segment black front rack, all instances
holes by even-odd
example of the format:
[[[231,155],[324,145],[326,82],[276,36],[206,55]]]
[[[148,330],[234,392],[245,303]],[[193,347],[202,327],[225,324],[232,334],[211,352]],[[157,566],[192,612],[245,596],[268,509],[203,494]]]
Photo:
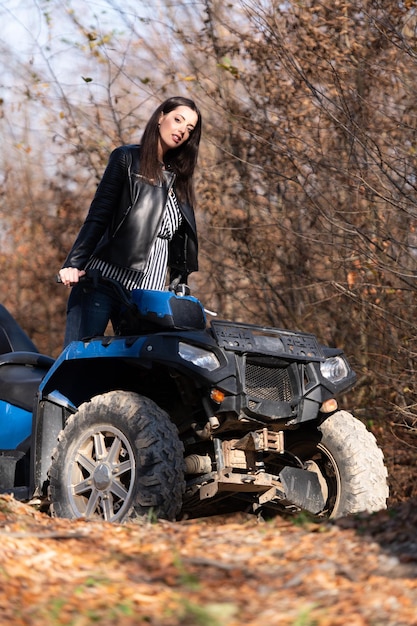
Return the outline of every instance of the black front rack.
[[[278,357],[296,359],[302,361],[324,361],[326,357],[315,335],[309,333],[295,332],[280,329],[223,321],[212,321],[211,326],[218,344],[223,349],[244,353],[253,353]]]

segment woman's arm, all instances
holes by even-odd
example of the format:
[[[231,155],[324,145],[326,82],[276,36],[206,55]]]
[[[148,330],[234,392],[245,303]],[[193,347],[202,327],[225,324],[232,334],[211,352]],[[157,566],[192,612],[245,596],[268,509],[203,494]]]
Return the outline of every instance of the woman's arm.
[[[107,167],[99,184],[84,223],[62,267],[67,268],[82,270],[94,251],[98,243],[111,223],[114,215],[118,208],[123,188],[127,181],[128,159],[128,153],[125,147],[118,147],[111,153]]]

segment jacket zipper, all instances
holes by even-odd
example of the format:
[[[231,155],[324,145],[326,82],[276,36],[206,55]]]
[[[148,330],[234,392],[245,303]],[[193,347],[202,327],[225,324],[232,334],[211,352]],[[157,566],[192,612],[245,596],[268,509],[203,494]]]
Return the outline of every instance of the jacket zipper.
[[[132,204],[130,204],[123,214],[116,228],[113,232],[112,234],[112,238],[114,238],[122,226],[128,215],[129,214],[132,207]]]
[[[168,185],[167,194],[166,200],[163,208],[161,214],[155,233],[150,246],[149,251],[151,250],[154,243],[157,237],[162,220],[164,211],[168,197],[172,191],[176,176],[176,175],[172,173],[171,176],[171,180]]]
[[[111,237],[114,238],[120,229],[127,217],[133,205],[133,197],[132,178],[131,174],[132,160],[132,156],[128,152],[127,157],[129,161],[127,169],[127,173],[129,184],[131,203],[124,212],[120,220],[112,234]]]

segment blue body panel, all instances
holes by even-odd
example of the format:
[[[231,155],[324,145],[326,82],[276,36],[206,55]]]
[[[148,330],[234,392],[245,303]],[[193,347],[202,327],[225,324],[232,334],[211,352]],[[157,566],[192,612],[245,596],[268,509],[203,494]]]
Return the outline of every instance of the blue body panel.
[[[138,335],[134,341],[126,342],[124,337],[115,337],[109,342],[102,338],[97,338],[86,341],[75,341],[65,348],[48,372],[41,383],[39,389],[41,394],[50,380],[65,361],[82,359],[109,358],[133,358],[140,355],[142,347],[150,338],[145,335]],[[148,315],[161,320],[169,318],[175,322],[175,309],[181,311],[182,305],[187,309],[192,306],[191,319],[195,321],[192,313],[198,310],[201,317],[197,316],[198,328],[205,327],[206,320],[203,306],[199,300],[192,296],[178,296],[169,291],[143,290],[132,290],[132,298],[144,318]],[[161,325],[160,332],[168,330]]]
[[[79,341],[75,341],[67,346],[57,359],[42,381],[39,388],[41,394],[49,380],[62,365],[62,363],[69,360],[119,357],[122,358],[133,358],[138,356],[144,343],[148,340],[148,337],[144,337],[139,337],[132,343],[127,344],[124,337],[116,337],[109,343],[100,339],[93,339],[87,342]]]
[[[204,308],[199,300],[189,295],[178,295],[168,291],[140,290],[132,290],[132,299],[136,306],[141,320],[137,327],[130,326],[134,333],[145,330],[147,322],[160,329],[162,328],[195,330],[205,328],[207,323]]]
[[[172,303],[176,301],[192,303],[199,306],[203,312],[203,307],[198,299],[192,296],[179,296],[169,291],[163,291],[139,289],[134,289],[132,292],[132,299],[135,304],[142,315],[146,316],[151,313],[155,315],[158,318],[162,318],[173,315]]]
[[[0,401],[0,449],[5,450],[14,450],[21,443],[31,435],[32,429],[32,413],[3,401]]]

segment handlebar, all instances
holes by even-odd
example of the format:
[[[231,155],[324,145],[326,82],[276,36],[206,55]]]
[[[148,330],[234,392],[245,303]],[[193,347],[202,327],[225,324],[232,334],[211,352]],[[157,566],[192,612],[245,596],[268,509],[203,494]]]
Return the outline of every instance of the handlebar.
[[[119,298],[121,303],[129,310],[137,315],[138,311],[136,304],[132,301],[131,293],[127,290],[116,280],[103,276],[100,270],[96,269],[87,269],[85,274],[79,278],[79,283],[95,288],[100,284],[111,290],[112,294]],[[170,284],[168,290],[179,296],[188,296],[191,292],[189,286],[180,282],[180,278],[175,278]],[[205,312],[213,317],[217,317],[217,313],[204,308]],[[56,282],[62,284],[62,281],[58,273],[56,276]]]
[[[116,280],[106,277],[102,275],[101,270],[97,269],[87,269],[85,274],[78,279],[80,284],[86,283],[91,285],[94,289],[100,284],[110,286],[117,294],[122,296],[122,301],[127,305],[126,297],[131,305],[131,300],[128,294],[130,293]],[[168,290],[180,296],[190,295],[191,292],[189,286],[180,282],[181,278],[177,277],[169,285]],[[58,273],[55,278],[57,283],[62,284],[62,279]],[[71,283],[72,287],[77,283]]]
[[[85,274],[79,278],[79,284],[88,287],[96,288],[100,285],[105,287],[112,291],[126,307],[136,307],[132,301],[130,294],[118,281],[108,277],[103,276],[99,269],[87,269]],[[62,285],[62,279],[58,273],[56,276],[56,282]],[[72,283],[71,286],[73,286],[78,283]]]

